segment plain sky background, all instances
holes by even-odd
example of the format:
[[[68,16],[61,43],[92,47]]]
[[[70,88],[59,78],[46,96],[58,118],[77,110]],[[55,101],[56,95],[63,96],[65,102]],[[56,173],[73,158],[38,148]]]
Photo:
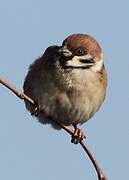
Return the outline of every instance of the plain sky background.
[[[38,56],[42,54],[47,47],[54,44],[60,45],[63,39],[72,33],[87,33],[95,37],[103,48],[106,66],[108,73],[108,90],[106,99],[101,109],[92,119],[82,126],[83,130],[87,137],[86,142],[100,164],[107,176],[109,180],[118,180],[129,179],[129,0],[110,0],[106,1],[102,0],[95,1],[91,0],[64,0],[66,1],[56,0],[52,1],[48,0],[10,0],[0,0],[0,78],[1,76],[21,90],[28,67]],[[97,175],[91,163],[79,145],[74,145],[70,143],[70,136],[62,130],[58,131],[54,130],[48,125],[43,126],[26,111],[24,103],[8,90],[0,84],[0,180],[64,180],[68,179],[91,180],[97,180]]]

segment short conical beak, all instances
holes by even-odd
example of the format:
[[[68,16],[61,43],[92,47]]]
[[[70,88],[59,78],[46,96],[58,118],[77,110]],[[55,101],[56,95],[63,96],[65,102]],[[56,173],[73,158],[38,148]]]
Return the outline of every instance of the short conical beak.
[[[62,55],[66,57],[71,57],[72,53],[73,52],[69,51],[66,47],[61,47],[61,49],[60,47],[58,51],[59,55]]]

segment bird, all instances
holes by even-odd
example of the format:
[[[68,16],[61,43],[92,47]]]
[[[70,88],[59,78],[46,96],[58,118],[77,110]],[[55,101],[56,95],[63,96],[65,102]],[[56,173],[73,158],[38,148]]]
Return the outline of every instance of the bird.
[[[107,74],[103,59],[103,54],[102,50],[100,46],[95,38],[88,34],[76,33],[78,34],[72,34],[65,38],[61,46],[53,45],[47,48],[44,53],[31,64],[25,79],[23,87],[24,93],[33,99],[35,103],[35,109],[30,103],[25,100],[25,105],[28,111],[33,115],[37,116],[40,123],[45,124],[50,124],[53,128],[58,130],[61,129],[57,124],[48,117],[50,117],[60,123],[66,126],[74,126],[74,133],[71,142],[76,144],[84,138],[84,133],[77,127],[86,122],[98,111],[104,100],[106,95],[107,83]]]

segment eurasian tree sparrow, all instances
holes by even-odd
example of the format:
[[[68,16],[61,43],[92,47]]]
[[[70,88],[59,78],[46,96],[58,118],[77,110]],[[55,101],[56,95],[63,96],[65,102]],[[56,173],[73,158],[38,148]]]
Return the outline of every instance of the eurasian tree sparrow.
[[[73,137],[72,142],[76,143],[83,138],[80,132],[77,128],[77,125],[85,123],[88,120],[98,111],[105,97],[107,82],[107,78],[103,60],[103,54],[101,48],[94,38],[88,35],[84,34],[74,34],[67,37],[63,42],[62,46],[51,46],[47,48],[44,54],[40,57],[30,66],[29,71],[25,79],[24,86],[24,93],[34,99],[40,107],[47,115],[66,126],[73,125],[75,128],[75,133],[78,137],[77,141]],[[46,119],[43,113],[39,112],[37,116],[40,122],[44,124],[49,123],[56,129],[61,129],[52,121]],[[35,108],[25,100],[26,107],[32,114]]]

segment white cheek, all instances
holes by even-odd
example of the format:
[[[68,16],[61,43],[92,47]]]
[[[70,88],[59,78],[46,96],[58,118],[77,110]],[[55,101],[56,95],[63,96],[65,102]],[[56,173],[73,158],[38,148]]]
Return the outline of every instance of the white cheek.
[[[75,55],[72,59],[67,61],[67,66],[78,67],[86,67],[86,66],[85,62],[84,64],[79,61],[80,57],[76,56]],[[89,68],[93,71],[96,72],[101,70],[103,66],[103,54],[101,54],[101,59],[98,61],[91,67]],[[92,58],[92,56],[88,54],[88,55],[81,56],[81,59],[88,59]],[[89,65],[88,63],[87,65]]]
[[[91,71],[92,70],[95,72],[100,71],[102,69],[103,65],[103,54],[101,54],[101,59],[95,63],[95,65],[91,67]]]
[[[92,70],[95,72],[100,71],[102,69],[103,65],[103,61],[101,60],[99,61],[95,64],[95,65],[91,67],[91,71]]]
[[[67,66],[78,67],[82,67],[83,66],[81,62],[80,62],[78,57],[76,56],[74,56],[71,60],[67,61]],[[85,64],[84,65],[85,67]]]

